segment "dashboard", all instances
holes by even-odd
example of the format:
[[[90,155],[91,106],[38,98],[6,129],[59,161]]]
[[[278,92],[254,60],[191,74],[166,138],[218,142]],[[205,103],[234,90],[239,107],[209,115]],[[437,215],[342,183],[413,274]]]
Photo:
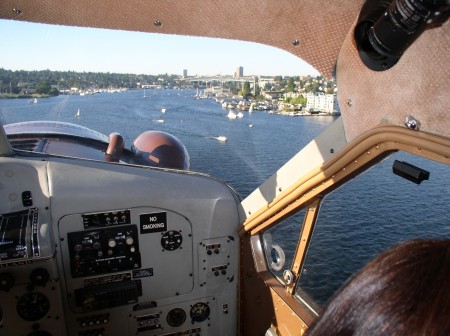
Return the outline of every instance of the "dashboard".
[[[225,184],[205,175],[85,160],[50,157],[24,157],[0,158],[0,335],[46,336],[51,335],[99,336],[108,335],[231,335],[237,332],[238,263],[239,240],[236,231],[240,222],[238,207],[239,197]]]

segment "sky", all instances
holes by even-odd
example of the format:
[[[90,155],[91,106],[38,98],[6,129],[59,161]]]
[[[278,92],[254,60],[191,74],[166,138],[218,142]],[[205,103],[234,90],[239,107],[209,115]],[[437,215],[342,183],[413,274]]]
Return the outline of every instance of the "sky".
[[[188,70],[188,75],[233,75],[238,66],[244,67],[244,75],[292,76],[301,75],[311,75],[315,76],[319,74],[313,67],[291,54],[282,50],[255,43],[218,39],[106,30],[100,29],[69,27],[30,23],[7,20],[0,20],[0,67],[9,70],[37,70],[102,72],[144,74],[154,75],[167,73],[182,75],[184,69]]]

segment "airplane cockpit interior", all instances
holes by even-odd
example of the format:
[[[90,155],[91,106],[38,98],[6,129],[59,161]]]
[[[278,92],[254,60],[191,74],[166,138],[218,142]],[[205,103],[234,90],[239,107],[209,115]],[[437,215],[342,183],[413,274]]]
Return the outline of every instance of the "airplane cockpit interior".
[[[266,44],[288,51],[312,64],[327,78],[336,77],[341,115],[303,148],[244,199],[229,184],[216,177],[189,169],[189,154],[175,134],[151,135],[130,149],[124,148],[120,135],[105,136],[88,129],[59,122],[1,125],[0,130],[0,336],[106,336],[111,335],[158,336],[304,335],[330,297],[353,274],[378,253],[402,240],[423,237],[450,239],[448,215],[450,148],[449,42],[448,1],[417,1],[413,0],[328,2],[311,0],[283,2],[273,0],[217,2],[173,1],[102,1],[1,0],[0,19],[59,25],[233,39]],[[157,153],[158,146],[168,149]]]

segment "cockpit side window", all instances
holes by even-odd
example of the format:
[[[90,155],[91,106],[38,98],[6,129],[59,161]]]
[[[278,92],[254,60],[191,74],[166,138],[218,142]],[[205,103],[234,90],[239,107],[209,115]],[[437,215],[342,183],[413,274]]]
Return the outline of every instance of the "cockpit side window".
[[[415,238],[450,238],[450,226],[448,220],[448,204],[450,204],[449,170],[448,166],[403,152],[397,152],[384,161],[328,195],[324,198],[298,279],[296,295],[309,306],[322,306],[341,285],[354,273],[380,252],[399,242]],[[415,184],[392,173],[392,167],[395,160],[407,162],[430,172],[430,178],[419,184]]]
[[[278,225],[267,231],[263,234],[264,248],[267,264],[272,273],[284,284],[286,282],[283,276],[283,272],[290,270],[292,266],[296,249],[297,241],[298,236],[302,229],[303,220],[305,215],[305,209],[303,209]]]

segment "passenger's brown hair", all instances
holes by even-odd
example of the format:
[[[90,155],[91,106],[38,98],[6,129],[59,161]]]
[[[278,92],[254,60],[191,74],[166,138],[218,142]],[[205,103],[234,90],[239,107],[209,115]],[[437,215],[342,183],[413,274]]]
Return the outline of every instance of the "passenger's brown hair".
[[[414,240],[396,246],[379,255],[351,278],[337,291],[324,308],[322,313],[306,333],[310,336],[325,335],[415,335],[446,336],[450,335],[450,239],[443,240]]]

